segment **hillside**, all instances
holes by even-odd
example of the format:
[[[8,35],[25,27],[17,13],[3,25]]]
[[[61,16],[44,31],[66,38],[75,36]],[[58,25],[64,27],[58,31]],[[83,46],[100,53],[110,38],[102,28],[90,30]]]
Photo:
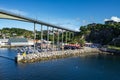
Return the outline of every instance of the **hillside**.
[[[89,42],[98,43],[104,45],[109,45],[107,44],[111,45],[118,46],[120,47],[120,23],[105,24],[101,24],[93,23],[94,24],[89,24],[86,26],[81,26],[80,29],[80,33],[78,33],[82,36],[84,36],[85,40]]]
[[[28,38],[32,38],[33,36],[33,32],[31,31],[19,28],[4,28],[0,30],[0,38],[6,37],[6,38],[18,36],[22,36]]]

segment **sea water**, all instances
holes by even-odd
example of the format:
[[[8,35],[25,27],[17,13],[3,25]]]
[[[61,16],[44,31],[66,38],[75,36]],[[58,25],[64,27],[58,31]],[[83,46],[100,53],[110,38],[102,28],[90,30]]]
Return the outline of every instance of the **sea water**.
[[[4,48],[0,49],[0,56],[4,56],[5,57],[0,57],[0,80],[120,80],[120,56],[102,55],[98,55],[82,57],[72,57],[61,59],[45,61],[40,62],[28,63],[17,63],[13,60],[17,53],[15,49],[11,49]]]

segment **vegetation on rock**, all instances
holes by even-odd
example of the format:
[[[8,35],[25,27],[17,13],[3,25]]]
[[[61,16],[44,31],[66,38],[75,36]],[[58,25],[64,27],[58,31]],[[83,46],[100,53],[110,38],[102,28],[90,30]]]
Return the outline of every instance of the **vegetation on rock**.
[[[119,44],[120,40],[120,36],[119,38],[120,34],[120,23],[108,24],[110,25],[106,24],[100,24],[92,23],[94,24],[89,24],[85,26],[81,26],[80,29],[80,33],[79,33],[82,39],[82,36],[86,41],[90,42],[97,43],[104,45],[107,45],[120,46],[120,42]]]

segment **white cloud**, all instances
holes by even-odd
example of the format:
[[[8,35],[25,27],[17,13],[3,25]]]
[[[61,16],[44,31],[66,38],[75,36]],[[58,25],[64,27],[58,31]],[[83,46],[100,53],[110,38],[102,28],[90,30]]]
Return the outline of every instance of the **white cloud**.
[[[9,11],[10,12],[21,15],[27,15],[27,13],[23,11],[15,9],[12,9],[0,7],[1,10]]]
[[[61,18],[57,19],[59,18],[54,18],[50,17],[49,20],[44,19],[45,23],[47,21],[49,23],[53,24],[66,28],[77,31],[79,31],[80,26],[82,23],[82,22],[79,18],[71,19],[62,19],[64,18],[60,19]]]
[[[104,19],[104,21],[109,21],[111,19]]]
[[[111,17],[111,20],[118,22],[120,22],[120,18],[119,18],[115,16]]]
[[[120,18],[119,18],[116,16],[112,16],[111,19],[105,19],[104,21],[112,20],[116,22],[120,22]]]

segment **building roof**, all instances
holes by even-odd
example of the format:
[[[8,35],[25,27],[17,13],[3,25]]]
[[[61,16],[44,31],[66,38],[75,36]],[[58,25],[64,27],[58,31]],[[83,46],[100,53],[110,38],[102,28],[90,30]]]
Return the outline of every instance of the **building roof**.
[[[0,39],[1,42],[8,42],[9,39]]]
[[[114,24],[119,22],[117,22],[112,20],[108,20],[104,22],[106,23],[104,24]]]
[[[10,38],[8,42],[27,42],[29,41],[25,38]]]

